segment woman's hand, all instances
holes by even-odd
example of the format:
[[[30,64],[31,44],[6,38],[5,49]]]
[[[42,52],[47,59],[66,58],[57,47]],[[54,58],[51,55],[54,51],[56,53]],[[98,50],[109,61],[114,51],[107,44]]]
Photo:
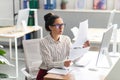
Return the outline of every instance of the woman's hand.
[[[71,60],[66,60],[65,62],[64,60],[64,65],[65,67],[69,67],[71,63]]]
[[[90,46],[90,42],[88,41],[87,41],[83,44],[83,48],[89,47]]]

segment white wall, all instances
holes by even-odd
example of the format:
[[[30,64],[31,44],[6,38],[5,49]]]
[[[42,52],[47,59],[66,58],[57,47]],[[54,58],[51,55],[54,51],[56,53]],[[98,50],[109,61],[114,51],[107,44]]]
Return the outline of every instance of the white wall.
[[[6,0],[0,0],[0,26],[9,25],[13,25],[13,5],[12,7],[13,3],[13,0],[8,0],[10,1]]]
[[[19,9],[19,2],[21,1],[21,5],[23,8],[23,3],[22,5],[23,0],[4,0],[0,0],[0,26],[9,26],[14,25],[14,21],[13,23],[14,19],[13,5],[13,1],[15,1],[15,6],[14,4],[15,8],[14,6],[15,10],[15,13],[17,13]],[[107,9],[110,10],[114,9],[115,3],[116,0],[107,0]],[[75,2],[78,0],[68,0],[67,9],[75,9]],[[86,0],[86,5],[85,3],[86,7],[85,9],[87,10],[91,10],[93,5],[93,0]],[[40,4],[40,9],[44,9],[44,0],[39,0]],[[61,0],[56,0],[57,2],[57,9],[60,9],[60,4]]]
[[[10,26],[14,25],[14,13],[17,13],[19,8],[19,0],[5,0],[0,0],[0,26]],[[13,2],[14,1],[15,1],[15,4],[13,4]],[[16,7],[13,8],[13,5]],[[14,10],[15,10],[15,11],[14,12]]]
[[[73,37],[73,35],[70,30],[72,27],[76,26],[78,27],[80,22],[81,22],[87,19],[89,20],[89,27],[92,28],[106,28],[108,23],[108,20],[110,15],[110,11],[105,12],[103,11],[104,12],[98,11],[88,11],[90,10],[86,11],[87,10],[81,11],[83,10],[75,11],[70,11],[60,10],[62,11],[56,10],[42,10],[40,9],[38,13],[39,25],[43,26],[44,28],[44,21],[43,17],[46,13],[51,12],[52,12],[60,16],[65,20],[63,21],[67,24],[66,25],[65,29],[64,34],[69,35],[72,39]],[[118,13],[116,13],[113,21],[114,24],[118,24],[118,27],[120,27],[120,21],[119,23],[120,19],[120,12]],[[47,33],[44,29],[44,37]]]

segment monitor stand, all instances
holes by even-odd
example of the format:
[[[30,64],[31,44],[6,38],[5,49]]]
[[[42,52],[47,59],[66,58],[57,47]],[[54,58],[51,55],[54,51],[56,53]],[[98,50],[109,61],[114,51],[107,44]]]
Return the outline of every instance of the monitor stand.
[[[103,48],[105,49],[102,49],[100,53],[99,53],[97,58],[96,65],[94,66],[90,66],[88,69],[88,70],[93,71],[97,71],[101,68],[107,69],[111,68],[112,64],[111,56],[109,56],[109,53],[107,48]]]
[[[113,47],[113,51],[109,53],[109,56],[114,57],[119,57],[120,55],[120,53],[117,52],[117,31],[118,25],[116,24],[114,24],[113,32],[112,35],[113,45],[112,49]]]
[[[110,68],[112,65],[111,56],[110,58],[108,50],[109,49],[106,48],[102,49],[102,50],[99,54],[96,64],[96,67],[101,68]]]

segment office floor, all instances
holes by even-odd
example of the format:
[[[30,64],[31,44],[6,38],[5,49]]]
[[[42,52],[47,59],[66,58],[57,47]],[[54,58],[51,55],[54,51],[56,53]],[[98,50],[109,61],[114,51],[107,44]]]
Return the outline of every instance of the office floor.
[[[0,73],[5,73],[9,74],[9,75],[14,77],[15,75],[15,67],[13,67],[6,65],[0,65]],[[19,60],[18,64],[19,62],[19,76],[18,80],[25,80],[25,76],[24,75],[21,71],[22,68],[26,66],[25,65],[24,60]],[[15,65],[15,60],[14,59],[10,59],[9,53],[9,49],[10,48],[6,47],[4,48],[6,52],[7,52],[6,57],[11,63]],[[24,58],[23,49],[22,48],[18,48],[18,53],[19,51],[18,55],[19,53],[19,58]],[[5,80],[17,80],[15,79],[2,79]],[[15,56],[14,53],[14,48],[13,51],[13,58]],[[1,79],[0,78],[0,80],[1,80]]]

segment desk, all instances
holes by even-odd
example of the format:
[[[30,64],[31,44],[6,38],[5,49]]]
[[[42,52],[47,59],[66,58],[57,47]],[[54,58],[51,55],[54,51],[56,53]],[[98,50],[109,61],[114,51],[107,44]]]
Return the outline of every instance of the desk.
[[[47,74],[44,78],[44,80],[72,80],[72,78],[73,78],[71,74],[69,74],[65,76],[54,74]]]
[[[98,68],[95,66],[96,62],[97,54],[99,52],[95,52],[91,51],[89,52],[88,53],[88,54],[91,58],[92,59],[90,63],[86,66],[85,67],[81,67],[71,66],[72,70],[69,74],[68,72],[68,75],[62,76],[64,75],[50,74],[46,74],[48,75],[44,76],[44,80],[104,80],[108,73],[110,72],[111,68]],[[113,64],[114,66],[115,64],[119,58],[120,57],[115,58],[114,56],[112,59],[111,57]],[[88,70],[91,68],[95,68],[98,70],[96,71]]]
[[[0,38],[4,38],[9,39],[9,44],[10,54],[10,58],[12,58],[12,39],[14,39],[15,43],[15,54],[16,68],[16,78],[18,78],[18,54],[17,41],[18,38],[23,37],[27,34],[35,31],[41,30],[41,39],[43,34],[42,27],[27,27],[25,31],[16,31],[16,28],[14,27],[6,27],[4,28],[0,28]]]

